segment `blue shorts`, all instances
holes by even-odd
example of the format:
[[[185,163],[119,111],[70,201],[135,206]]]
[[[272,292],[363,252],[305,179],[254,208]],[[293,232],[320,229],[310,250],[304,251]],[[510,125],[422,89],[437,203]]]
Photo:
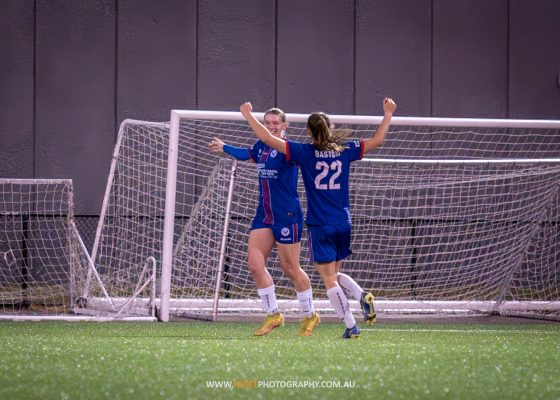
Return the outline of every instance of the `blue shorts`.
[[[274,224],[266,224],[258,219],[254,219],[250,230],[268,228],[272,230],[275,239],[278,243],[285,244],[290,244],[299,243],[301,240],[301,236],[303,229],[303,220],[295,221],[291,224],[286,225]]]
[[[342,260],[352,254],[350,247],[352,226],[348,223],[343,224],[320,226],[308,226],[308,242],[310,258],[311,263],[327,263]]]

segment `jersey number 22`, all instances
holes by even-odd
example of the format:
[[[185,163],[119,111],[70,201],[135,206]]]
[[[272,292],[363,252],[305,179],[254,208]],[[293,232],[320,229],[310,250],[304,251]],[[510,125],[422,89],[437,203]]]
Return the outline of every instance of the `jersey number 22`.
[[[319,170],[320,172],[315,179],[315,188],[319,190],[340,190],[340,183],[335,182],[342,172],[342,164],[340,160],[335,160],[330,165],[324,161],[318,161],[316,164],[316,170]],[[328,185],[326,179],[330,169],[331,170],[336,172],[328,179]]]

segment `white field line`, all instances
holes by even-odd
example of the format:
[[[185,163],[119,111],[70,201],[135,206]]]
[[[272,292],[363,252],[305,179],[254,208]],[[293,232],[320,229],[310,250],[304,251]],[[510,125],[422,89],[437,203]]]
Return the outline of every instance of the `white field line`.
[[[369,331],[373,332],[376,331],[382,333],[388,332],[401,333],[432,333],[436,332],[451,333],[460,333],[464,334],[475,333],[475,334],[484,333],[501,334],[514,333],[525,334],[523,333],[532,334],[547,334],[560,335],[560,331],[534,330],[526,330],[514,329],[510,330],[506,329],[436,329],[405,329],[381,328],[377,329],[373,328],[360,328],[360,331]]]

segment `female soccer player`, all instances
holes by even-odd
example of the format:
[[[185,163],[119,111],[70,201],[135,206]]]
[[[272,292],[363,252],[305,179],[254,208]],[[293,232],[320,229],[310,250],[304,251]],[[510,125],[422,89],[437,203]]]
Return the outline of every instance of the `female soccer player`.
[[[312,144],[305,144],[292,141],[285,141],[274,136],[252,115],[252,105],[248,102],[241,105],[240,110],[249,123],[258,138],[267,145],[284,154],[287,161],[294,161],[300,165],[307,197],[308,207],[306,221],[308,228],[308,236],[313,262],[325,285],[330,303],[344,322],[346,329],[342,338],[347,339],[359,337],[360,331],[350,310],[347,298],[341,286],[347,288],[354,297],[359,297],[366,323],[373,323],[375,316],[373,305],[373,295],[366,293],[347,275],[339,273],[342,261],[351,254],[350,244],[351,238],[351,222],[349,204],[349,185],[350,163],[362,158],[364,153],[372,151],[383,143],[397,104],[391,99],[386,97],[383,101],[384,117],[376,132],[368,139],[339,143],[333,132],[329,117],[323,113],[313,113],[308,117],[307,130],[312,139]]]
[[[209,145],[210,149],[217,153],[224,152],[240,160],[253,160],[258,166],[260,196],[258,205],[249,236],[248,247],[248,268],[255,282],[258,294],[268,315],[263,324],[253,335],[258,336],[266,335],[275,328],[284,324],[284,317],[278,310],[273,280],[266,267],[266,261],[274,245],[277,244],[281,268],[294,285],[304,317],[301,323],[300,336],[311,336],[314,328],[320,321],[319,315],[314,310],[312,299],[312,291],[309,277],[301,268],[299,263],[301,234],[303,229],[303,214],[297,190],[298,166],[292,162],[288,162],[283,154],[278,152],[259,140],[250,149],[235,147],[225,144],[215,137]],[[283,111],[277,108],[271,108],[265,112],[263,128],[283,143],[285,130],[288,125]]]

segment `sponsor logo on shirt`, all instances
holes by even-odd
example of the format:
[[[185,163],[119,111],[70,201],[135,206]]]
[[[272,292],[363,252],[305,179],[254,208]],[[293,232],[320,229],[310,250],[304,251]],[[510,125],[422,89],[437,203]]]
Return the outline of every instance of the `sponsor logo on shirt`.
[[[258,163],[257,165],[259,177],[261,178],[268,179],[278,179],[278,171],[274,169],[266,169],[266,164],[264,163]]]

